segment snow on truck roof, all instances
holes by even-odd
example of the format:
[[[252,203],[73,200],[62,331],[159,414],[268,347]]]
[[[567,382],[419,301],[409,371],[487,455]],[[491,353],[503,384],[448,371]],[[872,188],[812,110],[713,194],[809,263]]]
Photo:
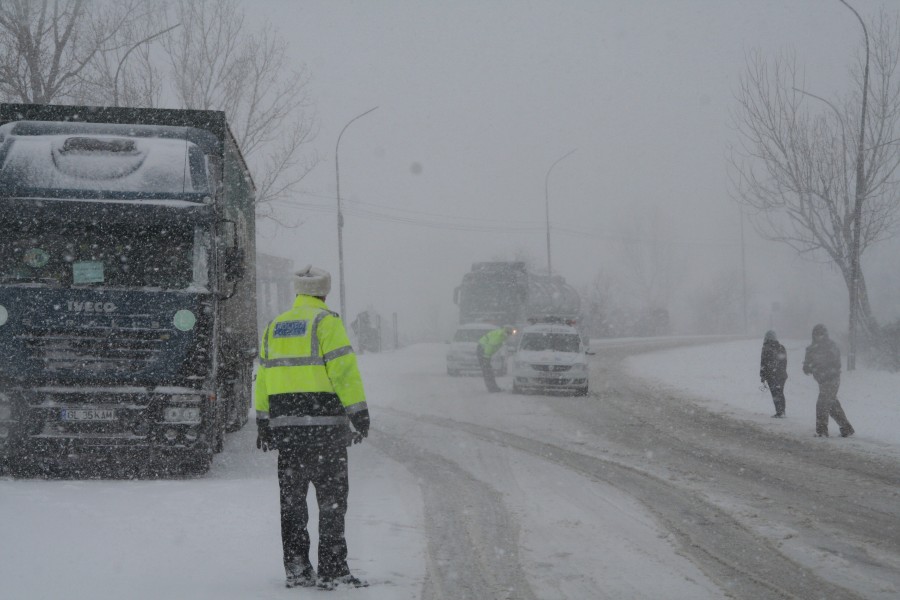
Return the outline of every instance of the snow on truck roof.
[[[56,192],[109,193],[128,193],[151,197],[211,193],[205,154],[219,148],[218,140],[209,132],[191,128],[149,125],[135,126],[116,124],[42,122],[20,121],[0,126],[0,187],[11,195],[52,195]]]

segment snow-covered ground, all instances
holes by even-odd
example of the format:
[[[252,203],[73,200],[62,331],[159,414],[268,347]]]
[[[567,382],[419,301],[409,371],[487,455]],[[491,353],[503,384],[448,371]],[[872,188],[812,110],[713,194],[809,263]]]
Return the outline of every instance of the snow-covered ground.
[[[769,390],[760,389],[759,368],[762,339],[758,341],[741,341],[675,349],[630,357],[626,363],[632,373],[657,384],[661,389],[672,390],[703,400],[706,407],[737,419],[755,422],[787,435],[813,436],[815,431],[815,409],[818,387],[812,377],[803,374],[802,366],[807,340],[781,340],[788,354],[788,378],[785,388],[787,419],[773,419],[774,407]],[[853,437],[834,442],[858,448],[875,448],[900,456],[900,373],[890,373],[860,367],[851,372],[843,372],[838,397],[847,416],[856,431]],[[839,436],[837,424],[831,419],[829,429],[832,437]]]
[[[434,421],[445,419],[495,426],[503,422],[526,434],[541,435],[585,443],[597,436],[589,431],[570,432],[540,397],[487,394],[479,378],[450,378],[445,374],[444,345],[427,343],[393,353],[360,356],[374,421],[372,439],[351,449],[351,493],[347,527],[351,570],[373,582],[371,588],[330,592],[283,588],[274,454],[256,451],[253,424],[228,438],[209,475],[196,479],[160,481],[0,480],[0,598],[39,600],[203,599],[236,600],[316,596],[378,600],[416,599],[423,596],[429,535],[424,509],[430,489],[422,472],[396,461],[381,450],[391,437],[446,458],[448,473],[462,464],[474,495],[483,485],[490,491],[476,500],[502,496],[507,518],[514,522],[516,558],[537,598],[584,598],[600,585],[612,598],[721,598],[720,589],[692,564],[642,504],[606,483],[552,468],[549,462],[499,444],[461,437],[461,431],[442,433]],[[669,392],[695,396],[712,409],[790,436],[812,436],[816,390],[814,382],[800,372],[804,342],[788,341],[787,419],[770,419],[773,408],[768,393],[758,391],[759,340],[724,343],[640,355],[628,359],[628,369]],[[897,393],[900,376],[860,370],[845,375],[840,397],[857,433],[852,439],[831,438],[828,442],[863,451],[878,449],[900,455]],[[463,501],[464,510],[477,514],[466,522],[478,524],[480,504]],[[316,540],[316,512],[313,507],[310,530]],[[490,522],[495,513],[480,516]]]

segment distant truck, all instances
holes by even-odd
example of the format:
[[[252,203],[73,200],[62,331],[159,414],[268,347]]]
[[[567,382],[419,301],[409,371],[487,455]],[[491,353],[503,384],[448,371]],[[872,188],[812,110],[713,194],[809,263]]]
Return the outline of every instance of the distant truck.
[[[256,318],[254,184],[222,112],[127,108],[0,104],[0,459],[13,473],[50,470],[58,465],[84,467],[132,463],[164,472],[205,472],[222,447],[226,431],[239,429],[247,422],[257,341]]]
[[[559,275],[550,276],[531,272],[523,261],[474,263],[470,271],[464,275],[461,283],[454,291],[454,301],[459,307],[459,324],[482,322],[494,323],[498,326],[511,325],[520,328],[529,323],[544,322],[555,322],[573,325],[578,324],[580,312],[580,300],[578,292]]]

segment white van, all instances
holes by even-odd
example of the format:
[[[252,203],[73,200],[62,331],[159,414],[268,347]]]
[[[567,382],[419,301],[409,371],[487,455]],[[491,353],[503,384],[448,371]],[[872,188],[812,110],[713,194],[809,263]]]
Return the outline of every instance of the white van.
[[[465,372],[481,374],[481,370],[476,353],[478,341],[482,336],[498,327],[489,323],[471,323],[459,326],[455,333],[452,341],[449,346],[446,357],[448,375],[455,376]],[[492,357],[492,364],[495,375],[500,376],[506,375],[507,370],[506,349],[504,344]]]
[[[559,324],[537,324],[526,327],[521,331],[513,362],[513,393],[520,393],[528,391],[563,391],[587,396],[589,388],[587,349],[575,327]]]

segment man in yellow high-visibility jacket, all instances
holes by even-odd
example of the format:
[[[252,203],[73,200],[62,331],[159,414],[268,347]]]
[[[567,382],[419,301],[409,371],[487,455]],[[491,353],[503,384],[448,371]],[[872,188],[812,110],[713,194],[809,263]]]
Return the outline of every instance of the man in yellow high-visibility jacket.
[[[502,347],[506,340],[514,331],[513,327],[508,325],[501,328],[492,330],[482,336],[479,340],[476,350],[478,359],[486,386],[489,392],[500,392],[501,388],[497,385],[491,361],[494,354]]]
[[[329,310],[324,301],[330,290],[330,273],[308,266],[295,274],[294,287],[297,294],[293,307],[270,322],[262,338],[254,392],[258,431],[257,446],[263,450],[277,449],[283,553],[287,587],[301,586],[331,589],[340,586],[362,587],[368,584],[350,574],[348,565],[344,523],[349,489],[347,446],[367,436],[370,420],[361,378],[354,353],[340,317]],[[318,575],[309,559],[310,542],[306,496],[310,484],[315,486],[319,515]]]

